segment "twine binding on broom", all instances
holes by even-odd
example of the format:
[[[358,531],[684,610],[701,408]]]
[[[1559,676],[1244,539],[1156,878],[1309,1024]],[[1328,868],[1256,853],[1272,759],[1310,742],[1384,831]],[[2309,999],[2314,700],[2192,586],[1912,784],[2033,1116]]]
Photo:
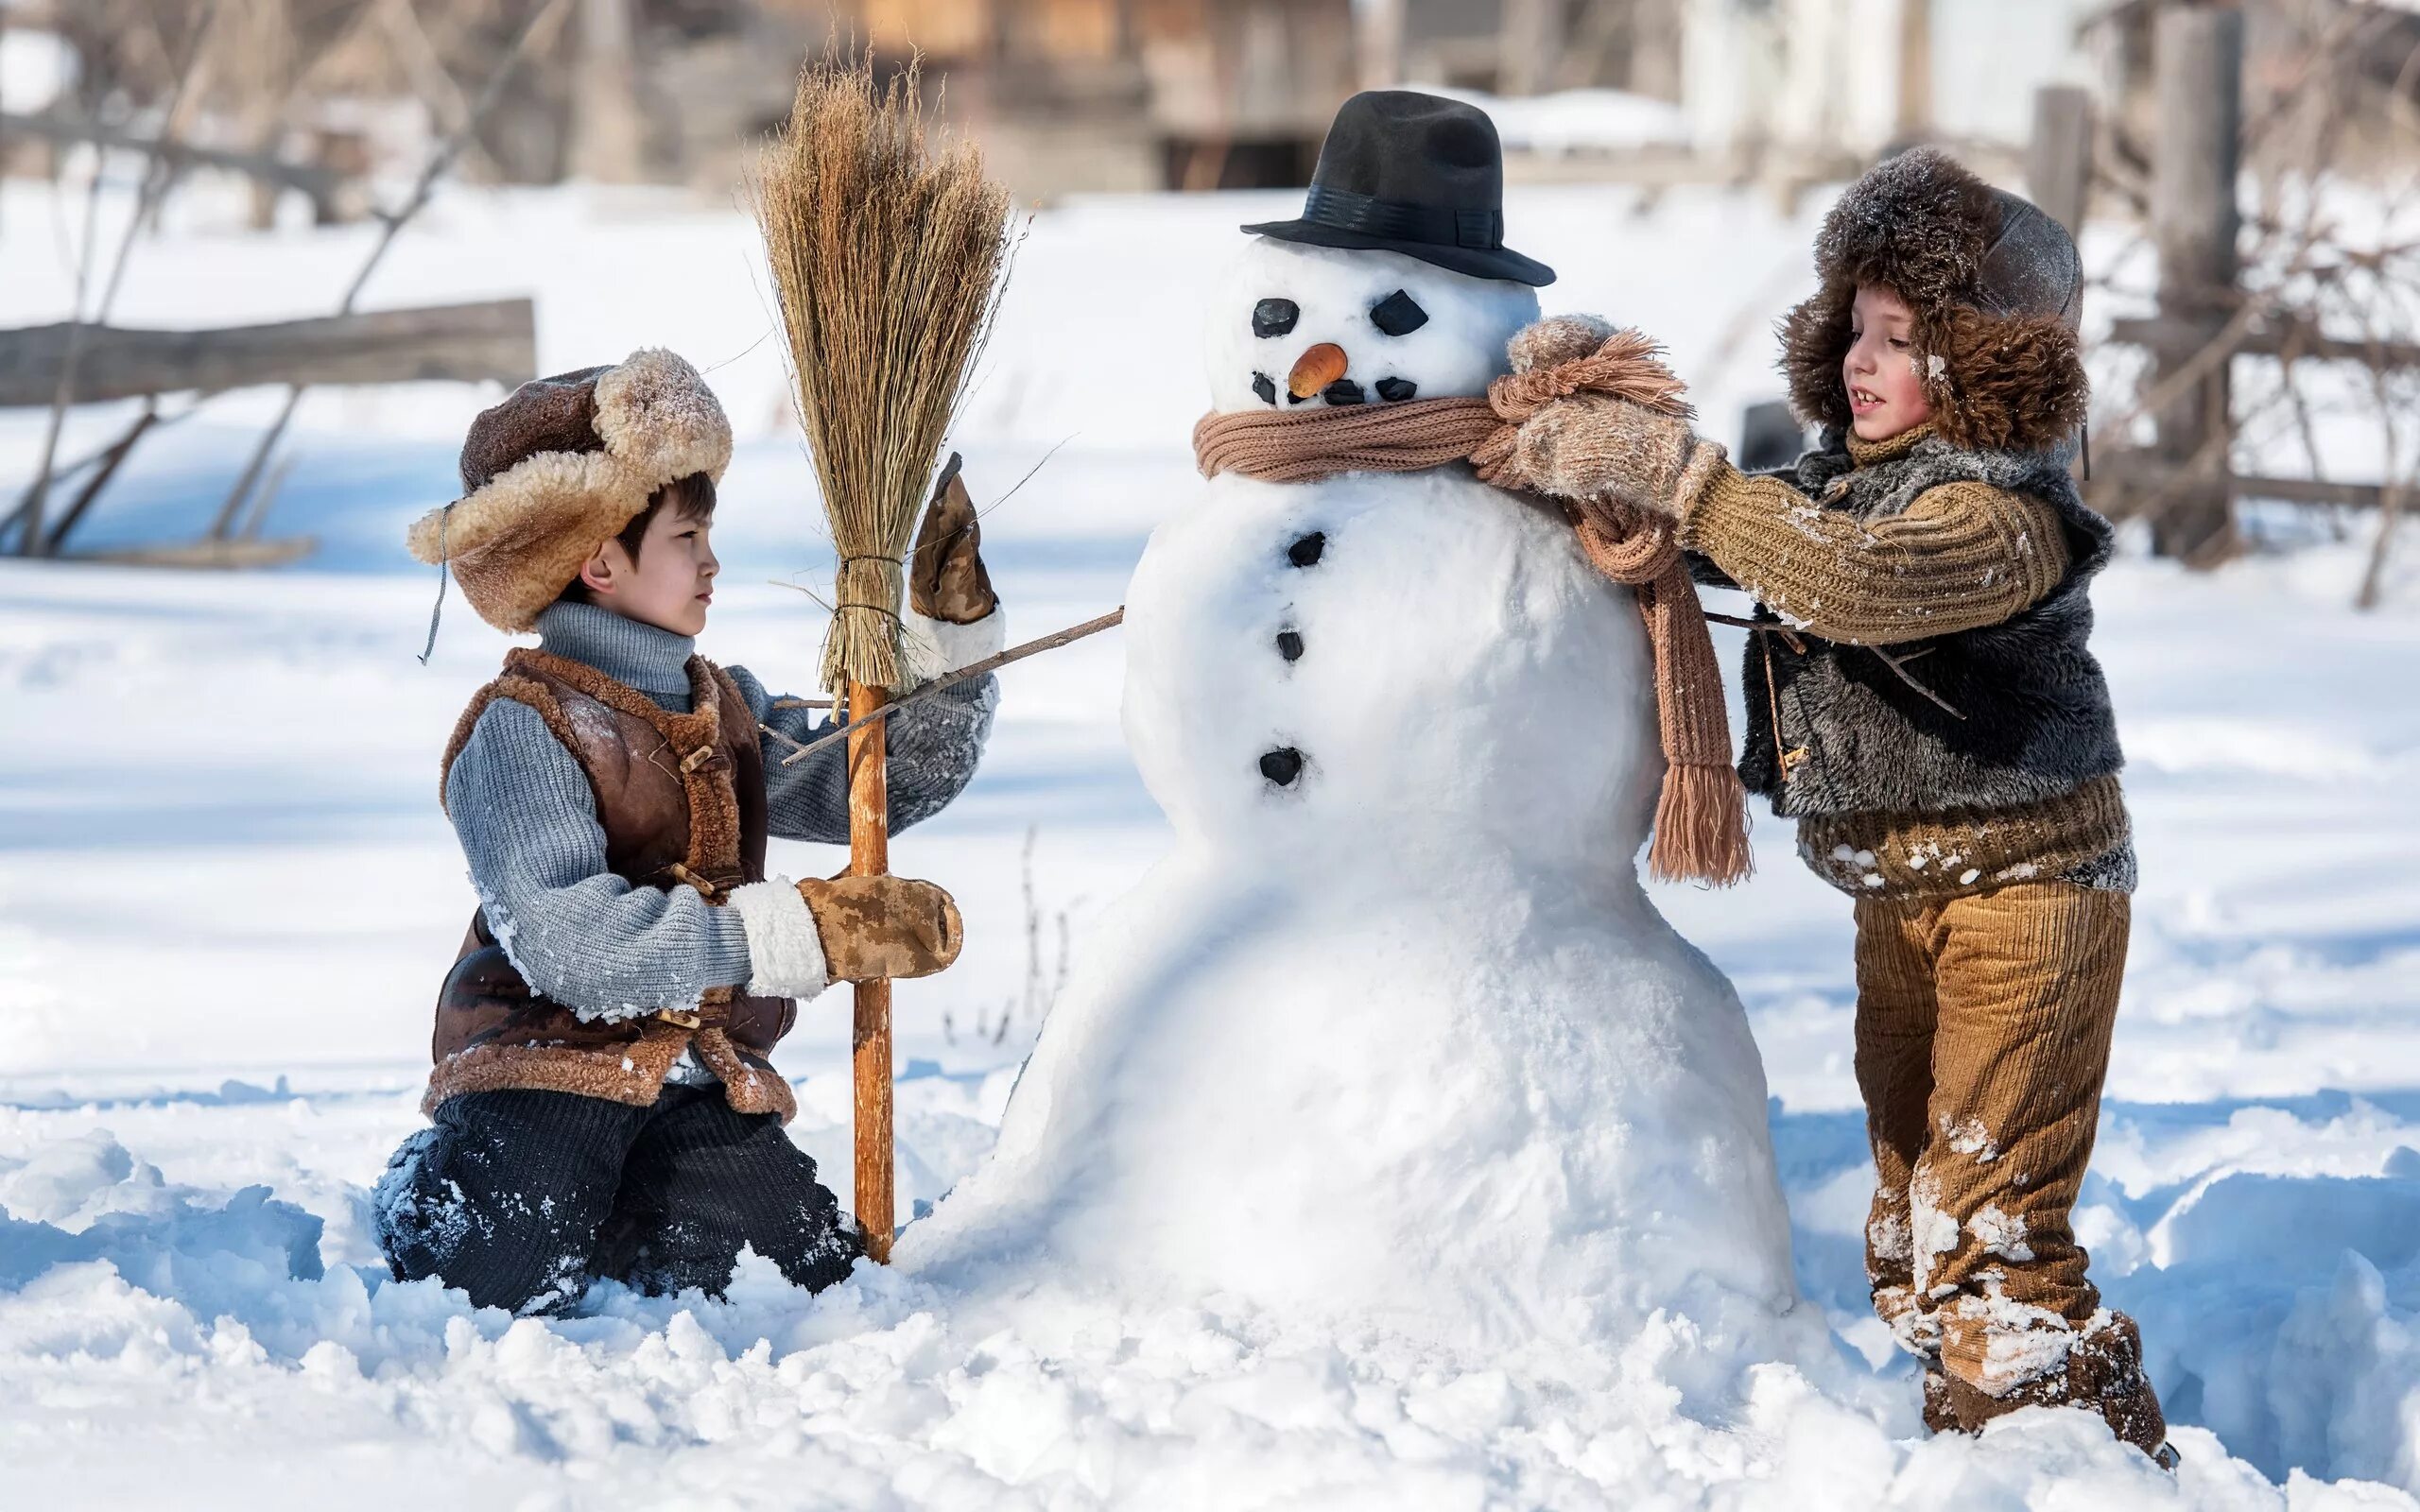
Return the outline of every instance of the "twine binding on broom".
[[[1653,651],[1660,738],[1667,764],[1648,861],[1651,876],[1728,885],[1752,874],[1745,791],[1735,768],[1719,665],[1697,591],[1686,571],[1674,520],[1647,509],[1596,498],[1561,502],[1587,560],[1606,577],[1634,588]],[[1305,482],[1352,471],[1412,471],[1468,459],[1486,482],[1502,476],[1522,422],[1552,401],[1584,391],[1613,395],[1680,419],[1689,416],[1680,382],[1657,361],[1655,345],[1635,332],[1616,331],[1587,356],[1497,379],[1486,398],[1448,398],[1377,406],[1204,415],[1193,430],[1198,467],[1206,477],[1229,471],[1272,482]]]

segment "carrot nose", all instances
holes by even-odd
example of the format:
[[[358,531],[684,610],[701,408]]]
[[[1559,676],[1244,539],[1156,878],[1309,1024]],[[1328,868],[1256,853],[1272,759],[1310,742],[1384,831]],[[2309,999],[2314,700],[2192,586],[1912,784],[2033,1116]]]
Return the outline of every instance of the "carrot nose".
[[[1343,376],[1349,365],[1347,355],[1339,345],[1324,342],[1313,346],[1304,352],[1290,369],[1288,386],[1290,395],[1297,399],[1307,399]]]

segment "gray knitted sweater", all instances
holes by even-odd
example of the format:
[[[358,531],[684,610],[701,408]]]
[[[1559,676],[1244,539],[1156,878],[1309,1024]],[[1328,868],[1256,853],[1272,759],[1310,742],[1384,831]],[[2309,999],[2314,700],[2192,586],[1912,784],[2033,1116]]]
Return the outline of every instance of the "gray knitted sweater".
[[[489,928],[533,989],[587,1016],[614,1020],[693,1004],[710,988],[745,986],[752,974],[748,936],[739,912],[709,905],[692,887],[635,887],[607,868],[605,837],[584,771],[531,708],[501,697],[488,704],[448,774],[445,798]],[[987,677],[931,697],[891,718],[888,734],[890,823],[896,832],[944,808],[972,780],[996,705],[996,681]],[[580,662],[640,691],[669,712],[690,712],[687,662],[694,641],[590,605],[558,602],[538,619],[542,650]],[[843,759],[837,746],[788,767],[780,764],[789,747],[769,735],[763,738],[769,828],[776,836],[841,844],[849,839]],[[758,721],[802,743],[831,727],[816,711],[773,708],[774,697],[744,667],[726,667]],[[946,627],[997,639],[996,625]]]

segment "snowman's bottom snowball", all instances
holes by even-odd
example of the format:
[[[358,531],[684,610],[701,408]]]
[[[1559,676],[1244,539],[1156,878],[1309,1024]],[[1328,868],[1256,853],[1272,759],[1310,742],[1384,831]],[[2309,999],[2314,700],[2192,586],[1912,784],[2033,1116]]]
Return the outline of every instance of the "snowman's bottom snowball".
[[[1235,874],[1219,858],[1184,850],[1156,868],[1099,936],[1110,942],[1056,1007],[1011,1103],[994,1156],[902,1240],[907,1268],[962,1280],[1019,1267],[1169,1301],[1218,1296],[1476,1352],[1516,1349],[1537,1339],[1620,1346],[1660,1311],[1685,1314],[1710,1356],[1725,1363],[1789,1353],[1774,1332],[1794,1303],[1787,1222],[1771,1152],[1761,1065],[1737,1001],[1723,978],[1653,912],[1623,862],[1591,876],[1520,880],[1515,863],[1471,854],[1455,890],[1409,893],[1327,878],[1315,889]]]

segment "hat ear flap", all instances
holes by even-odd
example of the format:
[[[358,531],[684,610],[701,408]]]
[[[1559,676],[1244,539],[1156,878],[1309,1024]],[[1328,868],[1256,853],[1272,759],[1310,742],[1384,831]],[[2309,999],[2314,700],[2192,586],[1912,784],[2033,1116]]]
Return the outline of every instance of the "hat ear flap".
[[[1944,438],[1960,447],[1994,451],[2043,451],[2064,443],[2086,419],[2089,390],[2077,335],[2058,315],[1989,316],[1961,305],[1949,310],[1939,330],[1925,332],[1926,351],[1942,355],[1945,369],[1927,385],[1935,393],[1936,425]]]
[[[1851,345],[1853,286],[1833,284],[1790,310],[1777,327],[1783,354],[1780,366],[1788,384],[1792,409],[1802,421],[1828,429],[1845,429],[1852,421],[1841,368]]]
[[[524,461],[464,499],[424,516],[408,532],[407,542],[416,558],[431,564],[445,560],[476,612],[489,624],[509,633],[525,632],[574,577],[599,542],[618,532],[646,507],[649,490],[605,454],[542,453]]]

